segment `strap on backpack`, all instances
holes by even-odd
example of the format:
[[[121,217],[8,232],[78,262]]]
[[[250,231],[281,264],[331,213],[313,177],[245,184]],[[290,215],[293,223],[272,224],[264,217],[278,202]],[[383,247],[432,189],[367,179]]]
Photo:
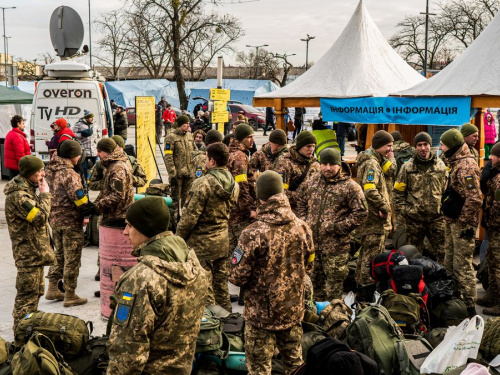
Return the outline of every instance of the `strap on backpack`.
[[[362,339],[363,352],[367,353],[369,357],[374,359],[375,358],[375,354],[373,345],[373,341],[370,339],[371,335],[369,327],[367,322],[363,319],[360,319],[357,321]]]

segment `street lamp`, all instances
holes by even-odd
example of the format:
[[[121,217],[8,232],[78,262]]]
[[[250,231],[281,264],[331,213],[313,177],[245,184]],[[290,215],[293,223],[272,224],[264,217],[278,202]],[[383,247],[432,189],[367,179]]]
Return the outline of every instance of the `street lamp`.
[[[424,12],[419,13],[426,16],[425,29],[425,41],[424,62],[424,68],[423,66],[424,77],[427,78],[427,68],[428,62],[427,64],[428,56],[428,32],[429,16],[432,15],[437,15],[433,13],[429,13],[429,0],[426,0],[426,12]]]
[[[91,70],[92,68],[92,56],[91,33],[91,7],[90,0],[88,0],[88,5],[89,21],[89,54],[90,62],[89,60]]]
[[[258,78],[259,70],[258,62],[259,56],[258,52],[259,48],[264,47],[270,46],[266,44],[263,45],[256,46],[246,45],[246,47],[251,48],[256,48],[256,70],[255,79],[257,79]]]
[[[10,9],[16,9],[16,7],[0,7],[1,10],[2,8],[3,18],[3,27],[4,47],[4,62],[5,76],[6,88],[8,84],[7,75],[7,41],[6,34],[5,15],[5,10]]]
[[[309,41],[313,39],[315,39],[315,37],[308,34],[307,35],[306,33],[307,37],[306,39],[299,39],[302,41],[306,42],[306,72],[308,69],[308,49]]]
[[[3,36],[5,39],[7,43],[6,44],[6,60],[9,54],[9,39],[13,38],[12,37],[8,37],[4,35]],[[11,64],[9,65],[13,65],[13,60],[11,57]],[[7,81],[6,88],[8,83],[8,78],[7,80]],[[7,74],[6,72],[6,76],[8,77]]]

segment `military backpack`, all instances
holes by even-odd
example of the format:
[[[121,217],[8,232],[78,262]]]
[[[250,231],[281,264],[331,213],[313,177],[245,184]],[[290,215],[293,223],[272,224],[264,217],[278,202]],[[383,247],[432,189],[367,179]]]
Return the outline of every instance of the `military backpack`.
[[[468,318],[467,308],[463,300],[456,298],[452,298],[447,300],[441,300],[437,305],[433,305],[431,311],[431,321],[433,327],[441,327],[458,326],[464,319]]]
[[[56,349],[52,341],[46,336],[37,332],[32,335],[28,341],[13,357],[11,366],[13,375],[76,375],[65,361],[62,355]]]
[[[404,332],[409,334],[425,332],[427,331],[427,325],[422,318],[423,316],[428,317],[426,306],[420,294],[410,293],[409,295],[397,294],[393,290],[389,289],[382,294],[381,299],[381,303],[388,311],[391,317]],[[421,310],[425,311],[421,315]]]
[[[345,335],[345,331],[351,322],[352,311],[341,299],[334,299],[325,307],[321,311],[317,324],[327,335],[342,340]]]
[[[205,308],[202,319],[199,333],[196,342],[196,353],[200,353],[211,352],[219,357],[223,359],[227,358],[229,350],[229,341],[226,335],[222,330],[223,324],[222,320],[213,314],[209,309]]]

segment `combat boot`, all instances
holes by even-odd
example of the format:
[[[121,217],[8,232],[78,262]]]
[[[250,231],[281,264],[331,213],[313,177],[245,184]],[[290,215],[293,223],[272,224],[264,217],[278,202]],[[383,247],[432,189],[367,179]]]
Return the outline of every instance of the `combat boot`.
[[[47,291],[45,295],[45,299],[48,300],[54,300],[61,301],[65,299],[65,294],[58,290],[57,283],[50,281],[49,282],[49,283]]]
[[[497,304],[496,306],[488,308],[486,308],[483,310],[483,314],[491,316],[500,316],[500,305]]]
[[[498,304],[499,304],[499,300],[498,299],[493,297],[488,293],[486,295],[477,299],[476,304],[480,306],[487,307],[493,307]]]
[[[69,307],[81,305],[88,303],[86,298],[81,298],[77,295],[76,295],[74,291],[66,291],[63,306],[65,307]]]

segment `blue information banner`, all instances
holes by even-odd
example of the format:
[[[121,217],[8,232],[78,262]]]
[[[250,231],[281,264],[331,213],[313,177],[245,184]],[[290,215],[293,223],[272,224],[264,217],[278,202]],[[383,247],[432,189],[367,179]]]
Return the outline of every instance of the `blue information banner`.
[[[356,123],[379,124],[393,123],[398,124],[430,125],[458,126],[470,121],[471,97],[366,97],[364,98],[329,99],[320,99],[322,116],[324,121],[330,121]]]

